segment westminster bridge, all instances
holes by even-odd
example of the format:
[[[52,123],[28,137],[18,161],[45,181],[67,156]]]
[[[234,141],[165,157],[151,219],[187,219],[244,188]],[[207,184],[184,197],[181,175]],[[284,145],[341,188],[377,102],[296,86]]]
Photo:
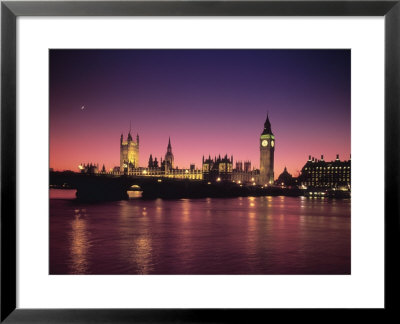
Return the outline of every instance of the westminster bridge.
[[[217,197],[260,196],[271,195],[281,195],[298,196],[302,194],[301,190],[285,189],[273,187],[264,188],[257,186],[244,186],[231,181],[211,182],[200,180],[165,178],[160,177],[116,175],[90,174],[85,174],[70,172],[50,172],[50,186],[54,188],[69,188],[77,190],[76,196],[80,200],[91,200],[95,201],[110,200],[119,200],[128,199],[128,190],[141,190],[143,198],[194,198]]]

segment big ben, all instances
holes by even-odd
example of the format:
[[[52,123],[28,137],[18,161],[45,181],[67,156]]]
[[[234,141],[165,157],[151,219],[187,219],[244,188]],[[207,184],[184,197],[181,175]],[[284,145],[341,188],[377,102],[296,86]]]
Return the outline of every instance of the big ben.
[[[260,176],[259,185],[269,185],[274,183],[274,158],[275,142],[275,138],[272,132],[268,114],[267,113],[267,118],[264,124],[264,128],[262,133],[260,137]]]

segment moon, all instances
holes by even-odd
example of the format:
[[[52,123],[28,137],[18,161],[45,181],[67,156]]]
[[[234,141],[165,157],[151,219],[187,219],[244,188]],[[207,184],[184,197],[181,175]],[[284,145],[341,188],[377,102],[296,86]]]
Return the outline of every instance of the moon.
[[[84,104],[81,108],[81,110],[84,110],[85,109],[85,105]]]

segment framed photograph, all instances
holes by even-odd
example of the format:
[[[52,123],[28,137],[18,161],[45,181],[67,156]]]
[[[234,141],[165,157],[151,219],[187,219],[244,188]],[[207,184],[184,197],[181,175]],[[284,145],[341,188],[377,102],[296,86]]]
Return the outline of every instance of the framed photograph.
[[[400,4],[396,1],[217,1],[35,2],[3,1],[1,7],[1,88],[2,188],[1,209],[1,320],[9,323],[30,322],[78,323],[93,322],[232,322],[242,317],[252,321],[273,311],[294,309],[301,315],[317,309],[375,309],[377,318],[395,310],[398,282],[395,261],[399,244],[398,175],[399,155],[399,27]]]

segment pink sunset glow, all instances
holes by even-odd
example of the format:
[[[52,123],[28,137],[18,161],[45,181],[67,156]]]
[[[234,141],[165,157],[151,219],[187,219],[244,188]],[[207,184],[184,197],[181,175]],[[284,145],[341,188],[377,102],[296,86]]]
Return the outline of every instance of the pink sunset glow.
[[[276,138],[275,155],[275,178],[281,173],[285,166],[292,175],[296,176],[310,155],[319,158],[323,154],[326,161],[334,160],[338,153],[342,161],[350,158],[350,52],[322,50],[304,51],[283,50],[279,51],[195,50],[179,50],[73,51],[53,50],[50,55],[50,167],[57,171],[66,170],[77,171],[80,163],[99,163],[100,167],[104,164],[107,170],[119,165],[120,141],[121,132],[126,138],[131,120],[133,136],[140,135],[140,166],[146,167],[151,153],[156,158],[164,157],[170,136],[176,167],[187,168],[192,163],[201,168],[202,156],[233,155],[234,161],[250,160],[255,168],[259,167],[259,139],[268,110],[273,132]]]

